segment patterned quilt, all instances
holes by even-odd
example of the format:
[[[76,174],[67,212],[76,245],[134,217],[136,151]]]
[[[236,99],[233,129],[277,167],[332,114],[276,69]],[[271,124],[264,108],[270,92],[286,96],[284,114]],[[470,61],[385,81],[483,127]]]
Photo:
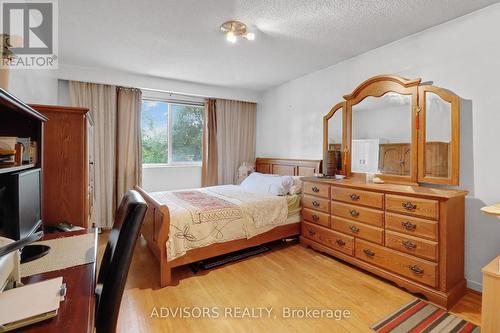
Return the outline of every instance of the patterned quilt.
[[[190,249],[202,247],[212,244],[238,239],[253,237],[257,234],[265,232],[278,225],[285,223],[288,213],[288,206],[286,197],[282,197],[264,194],[245,192],[235,185],[224,185],[191,190],[159,192],[151,193],[151,197],[168,206],[170,213],[170,231],[167,243],[167,260],[170,261],[183,255]]]

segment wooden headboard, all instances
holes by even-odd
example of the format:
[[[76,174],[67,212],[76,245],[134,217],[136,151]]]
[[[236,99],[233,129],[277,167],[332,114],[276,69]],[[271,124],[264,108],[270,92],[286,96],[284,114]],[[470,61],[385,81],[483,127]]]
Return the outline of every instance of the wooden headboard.
[[[273,174],[295,176],[312,176],[316,173],[320,173],[322,161],[320,160],[307,160],[291,159],[269,158],[257,158],[255,164],[256,171],[261,173],[268,174]]]

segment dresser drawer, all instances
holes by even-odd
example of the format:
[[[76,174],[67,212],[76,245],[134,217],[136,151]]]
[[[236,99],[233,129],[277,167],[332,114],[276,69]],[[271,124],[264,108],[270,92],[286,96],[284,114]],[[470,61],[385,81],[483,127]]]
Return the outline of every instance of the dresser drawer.
[[[364,261],[388,270],[432,287],[437,287],[437,264],[405,254],[374,244],[362,240],[356,239],[355,242],[355,256]]]
[[[380,193],[366,191],[353,189],[336,187],[332,186],[331,189],[331,199],[334,200],[357,204],[376,208],[383,209],[384,194]]]
[[[427,238],[433,240],[438,240],[438,222],[424,219],[391,213],[385,213],[385,223],[386,229],[395,231],[414,236]]]
[[[330,197],[330,186],[326,184],[313,183],[309,182],[304,182],[303,185],[303,193],[321,197],[329,199]]]
[[[357,237],[374,242],[374,243],[383,244],[383,229],[374,227],[366,224],[356,222],[346,219],[333,216],[332,215],[331,220],[332,228],[337,231],[353,236]]]
[[[328,214],[313,210],[304,208],[303,210],[302,208],[302,216],[304,221],[306,221],[321,225],[326,227],[330,227],[330,217]]]
[[[302,205],[304,208],[308,208],[321,211],[324,212],[329,213],[330,206],[330,202],[329,200],[307,195],[302,196]]]
[[[439,203],[437,200],[433,200],[411,197],[392,195],[386,195],[386,210],[396,212],[417,216],[433,219],[437,220],[439,216]]]
[[[383,211],[343,203],[335,201],[332,201],[331,206],[331,214],[337,216],[354,220],[360,222],[366,223],[375,226],[379,227],[383,227],[383,221],[384,215]]]
[[[354,238],[347,235],[344,235],[334,231],[306,222],[302,223],[302,235],[307,238],[331,248],[349,255],[354,255]]]
[[[437,242],[421,239],[391,231],[386,231],[385,236],[385,246],[403,252],[409,253],[418,257],[434,261],[437,261],[438,255],[438,246]]]

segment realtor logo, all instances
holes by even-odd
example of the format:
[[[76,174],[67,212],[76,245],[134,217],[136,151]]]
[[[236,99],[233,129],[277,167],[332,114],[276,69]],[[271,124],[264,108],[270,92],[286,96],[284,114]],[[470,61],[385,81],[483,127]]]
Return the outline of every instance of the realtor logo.
[[[34,68],[53,69],[57,68],[57,0],[37,1],[0,0],[1,5],[2,31],[2,65],[11,68]]]

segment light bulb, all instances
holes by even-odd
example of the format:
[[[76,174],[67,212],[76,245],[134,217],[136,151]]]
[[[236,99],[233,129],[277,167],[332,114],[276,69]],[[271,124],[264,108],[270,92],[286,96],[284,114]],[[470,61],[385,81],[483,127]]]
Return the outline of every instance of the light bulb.
[[[226,36],[226,40],[232,43],[236,43],[237,39],[237,38],[234,33],[235,32],[230,31],[228,32],[227,32]]]
[[[255,34],[251,32],[249,32],[245,34],[245,38],[248,40],[252,41],[255,40]]]

